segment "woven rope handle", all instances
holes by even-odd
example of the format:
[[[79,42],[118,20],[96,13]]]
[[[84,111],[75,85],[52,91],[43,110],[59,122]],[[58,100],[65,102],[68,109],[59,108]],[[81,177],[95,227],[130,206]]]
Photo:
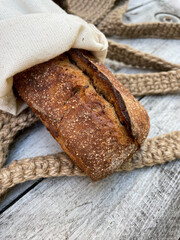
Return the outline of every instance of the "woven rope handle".
[[[138,74],[129,74],[131,75],[123,74],[115,74],[116,78],[127,88],[128,88],[131,93],[136,97],[141,96],[153,94],[162,94],[175,93],[179,93],[180,91],[180,68],[179,70],[159,73]]]
[[[127,65],[131,65],[131,66],[143,68],[157,70],[162,71],[166,71],[180,69],[180,64],[174,64],[153,55],[134,49],[127,45],[123,45],[109,39],[108,44],[108,52],[107,57],[114,60],[125,63]]]
[[[116,73],[115,75],[118,80],[128,88],[131,93],[135,96],[140,96],[152,94],[159,94],[176,93],[180,92],[180,65],[171,63],[150,54],[144,53],[140,51],[134,49],[126,45],[121,45],[111,40],[109,43],[108,53],[107,57],[114,60],[136,67],[151,69],[163,71],[159,73],[135,74],[128,74]]]
[[[7,156],[10,144],[13,142],[14,138],[19,131],[24,129],[25,128],[30,126],[38,120],[38,117],[29,109],[26,110],[18,116],[14,116],[10,114],[0,111],[0,156],[0,168],[2,168]]]
[[[43,178],[59,176],[85,176],[85,173],[76,165],[72,161],[65,153],[56,154],[50,155],[24,159],[19,161],[15,161],[11,163],[8,167],[4,168],[0,171],[0,194],[3,194],[6,190],[15,185],[29,180],[34,180],[39,178]],[[147,166],[151,166],[164,163],[169,162],[175,159],[180,158],[180,132],[177,131],[150,139],[147,139],[144,144],[139,151],[135,153],[133,157],[125,162],[117,171],[130,171],[134,169],[141,168]]]

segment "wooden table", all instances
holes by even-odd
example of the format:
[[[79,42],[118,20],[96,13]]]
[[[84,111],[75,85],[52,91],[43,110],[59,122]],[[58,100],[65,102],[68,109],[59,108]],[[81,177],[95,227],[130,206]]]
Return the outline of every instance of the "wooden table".
[[[88,177],[65,177],[46,179],[41,179],[37,181],[30,181],[15,187],[9,192],[5,199],[0,205],[1,216],[0,217],[0,239],[4,240],[37,239],[58,239],[62,240],[67,239],[73,240],[78,239],[84,240],[97,239],[110,240],[123,239],[144,240],[148,239],[159,240],[177,240],[180,236],[180,161],[176,160],[171,163],[137,170],[127,173],[116,173],[101,181],[92,183]],[[139,99],[148,112],[151,120],[151,129],[149,135],[151,137],[176,130],[180,130],[180,95],[168,95],[164,96],[150,96]],[[40,122],[39,122],[32,127],[26,130],[16,138],[16,142],[12,145],[7,163],[9,163],[15,159],[19,159],[52,153],[61,151],[59,146]],[[123,44],[128,44],[135,48],[155,55],[176,63],[180,63],[180,42],[176,40],[144,39],[126,40],[114,39]],[[157,13],[163,12],[174,13],[180,17],[180,9],[173,10],[165,4],[164,6],[160,5],[158,1],[154,1],[132,0],[125,16],[125,22],[159,21]],[[107,59],[106,64],[115,72],[124,72],[129,73],[146,72],[129,67],[125,67],[118,63]],[[180,21],[177,17],[176,21]]]

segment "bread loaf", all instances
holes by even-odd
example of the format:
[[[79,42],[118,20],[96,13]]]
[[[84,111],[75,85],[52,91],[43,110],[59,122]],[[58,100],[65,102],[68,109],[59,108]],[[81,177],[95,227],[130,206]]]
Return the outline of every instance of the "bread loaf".
[[[36,113],[47,128],[63,149],[78,166],[94,181],[101,179],[110,174],[125,161],[132,156],[134,152],[138,149],[148,135],[149,129],[149,118],[143,107],[103,64],[99,62],[87,51],[75,49],[71,50],[47,62],[35,66],[14,76],[14,87],[19,95],[32,109]]]

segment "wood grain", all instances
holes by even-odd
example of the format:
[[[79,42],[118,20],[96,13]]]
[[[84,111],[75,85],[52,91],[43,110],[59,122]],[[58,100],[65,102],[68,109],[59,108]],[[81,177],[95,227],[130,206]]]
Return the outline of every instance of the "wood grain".
[[[86,177],[67,177],[47,179],[40,182],[37,186],[33,187],[33,181],[23,189],[23,184],[13,194],[9,194],[3,204],[3,208],[13,204],[5,210],[1,216],[0,221],[0,239],[62,239],[79,240],[94,239],[147,240],[151,239],[156,240],[177,240],[180,235],[180,161],[177,160],[169,164],[136,170],[128,173],[116,173],[100,182],[93,183]],[[150,115],[151,124],[150,137],[176,130],[180,130],[180,95],[169,95],[167,96],[152,96],[144,97],[141,101]],[[51,153],[60,151],[59,146],[51,137],[44,127],[39,122],[34,129],[27,130],[18,138],[16,143],[12,147],[8,162],[17,159]],[[129,44],[135,48],[141,50],[154,54],[176,63],[180,63],[180,46],[178,40],[154,40],[150,39],[132,40],[115,40],[123,44]],[[114,71],[123,72],[140,72],[140,70],[125,67],[114,62],[106,61],[113,68],[113,63],[117,67]],[[142,6],[134,17],[143,20],[146,18],[148,9]],[[133,8],[142,4],[142,1],[131,1]],[[14,204],[13,201],[19,197],[21,197]],[[27,189],[32,186],[32,189]]]

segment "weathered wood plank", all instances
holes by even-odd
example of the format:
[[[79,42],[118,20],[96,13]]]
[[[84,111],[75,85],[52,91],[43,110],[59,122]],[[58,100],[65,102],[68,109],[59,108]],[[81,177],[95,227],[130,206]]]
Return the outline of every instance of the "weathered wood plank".
[[[137,0],[139,1],[135,0],[135,1],[130,0],[128,5],[128,9],[127,12],[131,11],[137,8],[143,7],[143,6],[147,5],[152,2],[155,2],[157,0]]]
[[[95,183],[91,183],[89,179],[77,177],[71,178],[64,177],[44,180],[20,199],[3,213],[0,220],[1,229],[0,234],[1,239],[85,239],[146,239],[165,239],[176,240],[180,234],[180,230],[178,227],[180,224],[180,201],[179,197],[180,193],[180,160],[175,162],[151,168],[137,170],[130,173],[117,173],[100,182]],[[175,130],[180,130],[180,95],[172,96],[151,96],[143,98],[141,101],[149,113],[151,121],[151,130],[149,136],[150,137]],[[15,157],[22,158],[25,156],[20,152],[27,146],[26,151],[29,157],[42,154],[48,146],[47,153],[59,151],[59,147],[48,135],[45,129],[41,133],[42,124],[33,132],[30,131],[28,136],[24,137],[18,139],[17,144],[13,146],[9,161],[12,161]],[[120,42],[124,44],[129,44],[138,49],[155,54],[168,60],[179,63],[180,55],[180,48],[179,41],[173,40],[121,40]],[[147,14],[142,7],[138,14],[142,16],[142,22]],[[118,68],[119,71],[130,73],[132,69]],[[130,1],[137,6],[141,1]],[[24,146],[20,144],[24,141]]]
[[[59,145],[54,140],[40,123],[37,127],[34,127],[30,130],[26,130],[17,140],[15,144],[11,147],[12,151],[10,153],[7,163],[11,162],[15,159],[20,159],[26,157],[31,157],[60,151]],[[137,49],[145,51],[151,53],[156,53],[156,55],[164,58],[164,59],[173,61],[179,64],[180,54],[180,50],[179,52],[180,48],[178,40],[165,40],[157,39],[159,40],[145,39],[136,39],[134,40],[119,40],[120,43],[124,44],[128,44]],[[19,187],[15,187],[7,196],[5,201],[0,204],[0,211],[3,208],[25,191],[30,185],[35,182],[29,182],[29,184],[23,184]],[[133,73],[140,72],[147,72],[144,70],[139,70],[131,68],[125,68],[120,65],[116,69],[116,71],[123,72]],[[131,9],[131,3],[138,5],[143,3],[138,1],[131,1],[129,6]],[[140,14],[142,19],[148,14]],[[37,141],[38,138],[38,143]]]
[[[175,22],[180,23],[180,1],[178,0],[173,1],[163,0],[150,0],[145,1],[141,0],[143,1],[138,1],[138,5],[137,6],[137,1],[130,1],[130,4],[128,5],[128,9],[125,15],[124,16],[124,21],[128,23],[134,22],[132,23],[150,22],[161,21],[165,21],[169,22],[168,19],[164,18],[164,20],[162,16],[165,16],[170,14],[171,20],[173,22]],[[142,14],[144,13],[149,13],[147,14]]]
[[[40,122],[38,122],[30,128],[24,131],[23,136],[21,135],[18,136],[16,141],[11,148],[7,161],[7,163],[9,163],[14,159],[19,159],[37,156],[39,155],[52,153],[62,151],[62,150],[60,146],[50,134],[46,129],[44,125]]]
[[[104,180],[96,183],[91,183],[89,179],[81,177],[48,179],[44,180],[3,213],[0,220],[2,232],[2,236],[6,239],[20,239],[24,238],[29,239],[108,239],[117,239],[118,235],[122,239],[143,239],[154,234],[162,239],[171,239],[169,233],[174,240],[178,230],[175,226],[180,223],[178,218],[180,214],[178,204],[178,198],[180,191],[180,176],[179,172],[180,162],[176,161],[169,164],[138,170],[128,173],[116,173]],[[142,102],[149,114],[151,119],[151,129],[150,136],[162,133],[180,129],[180,122],[178,116],[180,116],[180,96],[150,97],[143,98]]]
[[[157,21],[156,16],[155,18],[156,13],[158,13],[162,7],[159,5],[159,1],[149,1],[145,4],[139,5],[139,7],[135,7],[128,10],[124,16],[124,22],[131,23],[131,22],[135,23],[146,22],[153,22]],[[148,12],[148,14],[143,14],[143,18],[142,15],[142,11],[146,13]]]

